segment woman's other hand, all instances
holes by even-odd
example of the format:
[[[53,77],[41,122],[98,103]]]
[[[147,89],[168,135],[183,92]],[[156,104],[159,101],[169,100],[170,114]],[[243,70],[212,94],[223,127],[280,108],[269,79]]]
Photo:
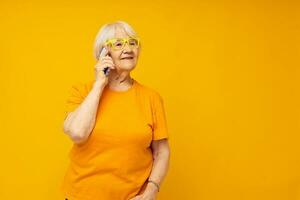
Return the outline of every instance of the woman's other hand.
[[[157,192],[158,192],[156,187],[152,185],[148,184],[146,189],[143,193],[134,197],[128,200],[156,200]]]

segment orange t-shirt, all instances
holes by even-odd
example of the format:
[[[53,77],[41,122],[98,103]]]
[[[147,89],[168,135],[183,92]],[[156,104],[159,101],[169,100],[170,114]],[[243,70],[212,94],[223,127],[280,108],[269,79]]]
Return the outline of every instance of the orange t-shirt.
[[[145,188],[147,180],[151,173],[153,162],[153,157],[151,147],[151,141],[168,138],[168,133],[165,113],[162,98],[159,93],[152,89],[141,84],[134,79],[133,85],[127,91],[115,91],[106,86],[104,89],[99,102],[95,125],[87,141],[81,144],[73,143],[73,147],[69,153],[70,163],[61,186],[61,190],[64,196],[70,200],[127,200],[143,192]],[[94,81],[88,81],[90,82],[73,85],[70,96],[67,101],[66,108],[66,114],[79,106],[92,89]]]

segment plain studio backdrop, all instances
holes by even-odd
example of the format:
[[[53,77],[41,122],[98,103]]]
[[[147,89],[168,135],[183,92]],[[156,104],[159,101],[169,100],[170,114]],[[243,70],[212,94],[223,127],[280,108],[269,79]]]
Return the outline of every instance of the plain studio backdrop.
[[[167,117],[170,137],[171,157],[169,172],[163,182],[158,200],[293,200],[300,199],[300,106],[300,96],[299,92],[300,80],[300,31],[299,2],[295,1],[155,1],[63,1],[1,0],[0,5],[0,88],[1,92],[0,115],[1,138],[0,143],[0,199],[52,200],[61,199],[59,187],[69,162],[68,153],[73,143],[62,131],[65,105],[72,83],[90,81],[94,76],[93,42],[97,32],[104,23],[120,20],[128,21],[139,34],[143,45],[138,64],[132,75],[136,80],[157,90],[163,96]]]

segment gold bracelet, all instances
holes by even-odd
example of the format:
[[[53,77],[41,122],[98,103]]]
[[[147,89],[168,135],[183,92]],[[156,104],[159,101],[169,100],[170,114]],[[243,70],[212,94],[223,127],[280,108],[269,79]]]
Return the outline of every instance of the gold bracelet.
[[[159,184],[158,184],[155,182],[151,180],[149,180],[147,181],[153,183],[157,188],[159,193],[159,188],[160,188]]]

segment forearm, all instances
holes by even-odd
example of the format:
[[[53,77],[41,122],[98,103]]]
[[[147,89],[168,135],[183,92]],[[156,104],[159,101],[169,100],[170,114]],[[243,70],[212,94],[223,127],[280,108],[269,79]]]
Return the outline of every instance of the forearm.
[[[87,139],[94,126],[100,98],[102,94],[104,87],[103,83],[98,82],[94,82],[93,87],[89,93],[85,98],[82,103],[78,106],[76,110],[70,114],[70,116],[66,119],[64,123],[64,127],[67,133],[74,141],[74,142],[79,143]]]
[[[162,152],[158,152],[155,156],[151,173],[149,177],[149,180],[151,180],[155,182],[160,185],[161,185],[162,182],[167,173],[169,166],[170,155],[169,151],[164,151]],[[147,190],[153,190],[155,187],[156,186],[151,183],[148,183],[146,189]]]

